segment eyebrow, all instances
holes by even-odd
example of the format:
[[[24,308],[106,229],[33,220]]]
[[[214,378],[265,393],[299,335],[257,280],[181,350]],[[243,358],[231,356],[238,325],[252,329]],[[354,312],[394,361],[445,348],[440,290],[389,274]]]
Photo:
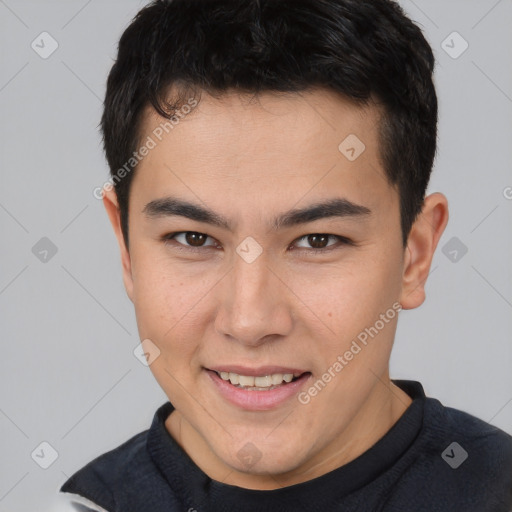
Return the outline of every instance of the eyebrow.
[[[365,206],[354,203],[345,198],[334,198],[299,209],[293,209],[273,219],[271,225],[274,230],[305,224],[322,219],[335,217],[342,218],[362,218],[372,214],[371,210]],[[229,221],[215,212],[205,207],[173,197],[166,197],[151,201],[144,207],[143,212],[148,218],[158,218],[174,216],[181,216],[195,221],[209,224],[233,231],[232,227]]]

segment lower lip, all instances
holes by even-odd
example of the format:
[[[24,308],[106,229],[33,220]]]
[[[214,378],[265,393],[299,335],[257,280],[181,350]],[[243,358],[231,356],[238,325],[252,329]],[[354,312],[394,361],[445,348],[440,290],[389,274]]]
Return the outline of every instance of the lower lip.
[[[269,410],[277,407],[298,393],[312,375],[309,373],[305,373],[292,382],[283,384],[273,389],[263,391],[257,390],[250,390],[236,387],[229,382],[224,380],[215,372],[211,370],[206,370],[210,378],[223,397],[231,403],[245,410],[258,411]]]

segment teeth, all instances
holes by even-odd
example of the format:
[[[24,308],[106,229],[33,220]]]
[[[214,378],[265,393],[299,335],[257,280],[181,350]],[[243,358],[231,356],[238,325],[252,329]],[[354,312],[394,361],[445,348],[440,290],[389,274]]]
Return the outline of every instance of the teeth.
[[[239,378],[239,384],[242,386],[249,387],[253,387],[254,385],[255,378],[252,376],[246,376],[240,375]]]
[[[238,374],[231,372],[220,372],[220,376],[223,380],[230,381],[233,385],[246,388],[269,388],[280,385],[284,382],[288,383],[292,381],[294,377],[292,373],[286,374],[275,374],[255,377],[251,376],[238,375]]]
[[[272,385],[272,378],[269,374],[269,376],[259,377],[255,377],[254,381],[254,385],[258,387],[268,387]]]
[[[281,384],[281,383],[283,379],[283,374],[274,374],[271,376],[272,380],[272,384],[276,385]]]

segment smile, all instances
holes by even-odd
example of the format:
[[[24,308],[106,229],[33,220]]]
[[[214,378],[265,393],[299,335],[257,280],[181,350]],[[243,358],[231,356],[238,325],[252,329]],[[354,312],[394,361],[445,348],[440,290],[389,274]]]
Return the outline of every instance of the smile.
[[[291,382],[300,376],[300,374],[295,375],[292,373],[285,373],[287,374],[278,373],[262,376],[251,376],[241,375],[231,372],[221,372],[217,374],[225,381],[229,381],[234,386],[244,389],[260,391],[267,391],[275,388],[283,384],[283,382],[287,383]]]
[[[223,400],[242,409],[252,411],[261,411],[274,409],[296,396],[305,386],[312,376],[311,372],[290,368],[274,367],[247,368],[243,367],[224,367],[220,368],[203,368],[209,378],[209,382],[213,384],[214,391],[221,396]]]

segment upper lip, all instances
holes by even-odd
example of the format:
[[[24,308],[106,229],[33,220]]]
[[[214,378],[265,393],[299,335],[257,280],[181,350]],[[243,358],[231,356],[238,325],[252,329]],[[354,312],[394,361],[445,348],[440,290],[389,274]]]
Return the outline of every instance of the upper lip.
[[[220,372],[235,373],[239,375],[250,376],[263,376],[275,374],[293,374],[295,377],[307,372],[307,370],[295,368],[279,366],[271,366],[249,367],[237,365],[221,365],[219,366],[214,366],[206,368],[207,369],[220,373]]]

